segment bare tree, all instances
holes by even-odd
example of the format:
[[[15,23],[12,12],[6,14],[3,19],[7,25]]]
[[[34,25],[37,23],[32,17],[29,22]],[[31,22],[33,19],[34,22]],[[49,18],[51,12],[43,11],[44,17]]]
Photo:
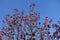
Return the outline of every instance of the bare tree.
[[[60,37],[60,35],[59,37],[60,33],[59,34],[58,36],[58,32],[60,32],[60,29],[59,25],[55,24],[51,24],[52,20],[52,18],[49,19],[48,16],[46,16],[44,22],[41,23],[40,19],[41,17],[39,12],[35,12],[34,10],[35,4],[33,2],[30,6],[29,14],[28,15],[24,15],[24,10],[23,10],[20,12],[19,13],[17,8],[14,8],[14,14],[13,15],[7,14],[6,15],[4,18],[1,31],[0,34],[1,32],[0,40],[2,40],[1,37],[3,38],[4,35],[6,38],[6,40],[38,40],[36,39],[41,40],[55,40],[55,38],[58,40]],[[50,29],[51,27],[54,28],[56,27],[56,32],[53,33],[53,35],[50,35]]]

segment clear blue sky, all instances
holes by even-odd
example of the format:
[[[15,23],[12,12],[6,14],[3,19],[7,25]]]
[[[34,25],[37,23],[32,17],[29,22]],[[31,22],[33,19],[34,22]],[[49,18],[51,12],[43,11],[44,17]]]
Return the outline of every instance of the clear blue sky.
[[[54,22],[56,22],[60,17],[60,0],[0,0],[0,27],[1,29],[1,24],[3,17],[6,13],[12,14],[12,9],[16,7],[17,8],[18,8],[20,12],[22,9],[25,9],[25,13],[27,14],[29,9],[29,3],[30,5],[33,1],[36,5],[36,6],[35,10],[39,12],[40,12],[40,13],[42,20],[43,20],[45,16],[49,16],[49,18],[53,18]]]

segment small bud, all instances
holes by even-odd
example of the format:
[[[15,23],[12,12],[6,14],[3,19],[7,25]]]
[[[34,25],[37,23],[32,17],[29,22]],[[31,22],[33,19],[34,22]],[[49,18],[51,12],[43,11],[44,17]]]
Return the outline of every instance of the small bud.
[[[52,21],[52,19],[50,19],[49,22],[50,24]]]

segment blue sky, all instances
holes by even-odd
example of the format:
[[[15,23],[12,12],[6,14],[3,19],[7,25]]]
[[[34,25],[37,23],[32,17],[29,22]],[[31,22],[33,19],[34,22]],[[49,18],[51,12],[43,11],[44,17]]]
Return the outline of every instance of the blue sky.
[[[13,14],[13,10],[11,9],[16,8],[18,8],[20,12],[23,8],[25,10],[25,14],[28,14],[28,10],[30,9],[29,7],[29,3],[30,5],[33,1],[36,5],[35,10],[39,12],[40,12],[40,14],[43,21],[45,16],[49,16],[49,18],[53,18],[53,22],[56,22],[59,18],[60,20],[60,0],[0,0],[0,29],[1,27],[2,20],[5,14],[10,13],[8,14]]]

